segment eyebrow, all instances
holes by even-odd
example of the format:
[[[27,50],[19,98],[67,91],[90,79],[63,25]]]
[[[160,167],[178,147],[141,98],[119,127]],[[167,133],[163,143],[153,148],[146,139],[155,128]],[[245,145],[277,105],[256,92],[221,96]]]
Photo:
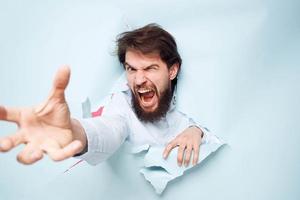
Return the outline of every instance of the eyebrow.
[[[142,69],[146,69],[154,66],[159,67],[161,67],[157,64],[152,64],[150,65],[145,67]],[[137,68],[133,66],[126,62],[124,63],[125,69],[127,65],[128,66],[134,69],[135,69]]]

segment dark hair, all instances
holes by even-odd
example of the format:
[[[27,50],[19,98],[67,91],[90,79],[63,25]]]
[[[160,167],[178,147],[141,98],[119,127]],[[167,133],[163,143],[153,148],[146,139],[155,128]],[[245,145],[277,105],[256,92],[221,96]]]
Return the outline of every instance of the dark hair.
[[[163,29],[157,24],[152,23],[140,28],[122,33],[117,37],[117,50],[118,58],[120,62],[124,67],[126,51],[129,49],[134,49],[139,51],[144,54],[155,53],[159,54],[161,59],[165,62],[168,68],[177,63],[179,68],[176,78],[172,80],[172,92],[177,84],[177,77],[181,66],[182,60],[178,52],[176,43],[174,37],[169,33]]]

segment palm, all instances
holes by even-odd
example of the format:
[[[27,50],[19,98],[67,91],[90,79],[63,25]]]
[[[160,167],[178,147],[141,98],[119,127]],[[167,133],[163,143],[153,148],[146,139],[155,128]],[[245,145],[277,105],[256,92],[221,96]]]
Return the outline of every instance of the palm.
[[[54,160],[63,160],[73,155],[79,149],[81,144],[74,140],[72,132],[72,128],[70,114],[68,106],[65,100],[64,91],[66,89],[70,76],[70,72],[69,68],[61,68],[56,75],[53,88],[48,99],[42,104],[36,107],[22,108],[8,108],[0,107],[0,120],[10,121],[17,123],[19,128],[17,132],[13,135],[8,136],[0,140],[0,151],[7,151],[22,143],[27,145],[18,156],[19,161],[25,164],[30,164],[42,158],[44,153],[46,153]]]
[[[42,108],[37,108],[41,110],[37,110],[36,108],[26,108],[21,110],[20,115],[20,125],[19,123],[20,132],[23,133],[25,141],[40,144],[41,150],[47,151],[47,147],[51,147],[55,148],[64,147],[72,141],[72,133],[70,123],[70,115],[68,107],[66,103],[54,102],[51,100]]]

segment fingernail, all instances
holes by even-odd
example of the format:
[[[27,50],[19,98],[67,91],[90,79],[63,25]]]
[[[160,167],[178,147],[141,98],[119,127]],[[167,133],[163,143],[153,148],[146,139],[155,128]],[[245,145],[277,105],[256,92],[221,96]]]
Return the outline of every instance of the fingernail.
[[[32,153],[30,157],[32,158],[30,159],[36,159],[36,154],[34,153],[33,154]]]
[[[0,144],[0,150],[5,151],[7,151],[8,147],[9,148],[7,144],[6,145],[5,141],[1,141]]]
[[[40,155],[38,154],[40,153],[35,152],[31,154],[31,158],[34,159],[38,159]]]

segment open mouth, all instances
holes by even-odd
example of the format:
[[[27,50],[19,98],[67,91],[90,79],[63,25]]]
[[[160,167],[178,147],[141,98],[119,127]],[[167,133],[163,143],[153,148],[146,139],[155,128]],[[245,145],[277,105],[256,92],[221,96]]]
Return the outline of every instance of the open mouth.
[[[137,92],[138,93],[141,106],[146,110],[153,111],[156,107],[157,97],[156,93],[154,89],[142,88],[140,89],[138,89]]]

